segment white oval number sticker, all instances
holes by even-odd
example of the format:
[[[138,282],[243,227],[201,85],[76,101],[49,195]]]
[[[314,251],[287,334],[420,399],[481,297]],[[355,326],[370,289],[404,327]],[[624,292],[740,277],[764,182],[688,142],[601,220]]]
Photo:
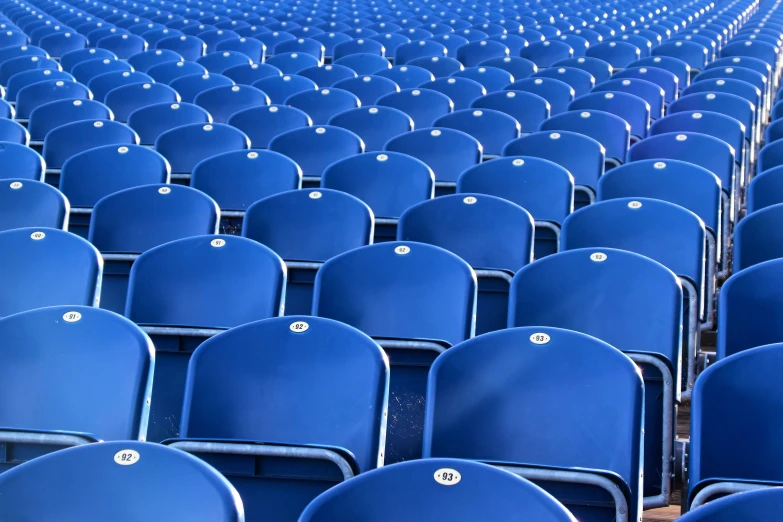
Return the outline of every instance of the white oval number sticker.
[[[224,239],[221,239],[217,238],[219,239],[214,239],[210,242],[211,246],[218,248],[221,247],[225,246],[226,242]]]
[[[550,342],[551,338],[548,334],[542,332],[540,333],[535,333],[530,336],[530,341],[535,344],[540,345],[546,344]]]
[[[33,232],[30,237],[34,240],[40,240],[44,238],[45,237],[45,233],[40,231],[35,231],[37,232]]]
[[[306,322],[302,321],[297,321],[292,323],[291,322],[290,329],[291,331],[297,333],[302,333],[308,330],[310,325]]]
[[[442,485],[449,486],[455,485],[461,481],[461,474],[454,469],[448,468],[442,468],[435,471],[434,478],[436,482]]]
[[[117,464],[125,466],[132,465],[139,461],[140,456],[138,452],[134,450],[129,449],[125,449],[117,452],[114,456],[114,460]]]
[[[410,247],[403,245],[399,245],[401,246],[396,247],[394,251],[396,254],[401,255],[405,255],[409,253],[410,251]]]
[[[82,314],[76,311],[69,311],[71,312],[66,312],[63,316],[63,320],[70,323],[77,322],[82,318]]]
[[[606,260],[607,259],[607,255],[603,253],[599,252],[596,252],[590,255],[590,259],[596,262],[602,262]]]

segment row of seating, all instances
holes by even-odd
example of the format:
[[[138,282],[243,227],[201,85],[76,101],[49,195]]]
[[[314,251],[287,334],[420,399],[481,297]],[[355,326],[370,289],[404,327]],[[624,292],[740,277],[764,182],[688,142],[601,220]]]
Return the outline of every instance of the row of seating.
[[[240,493],[249,519],[294,520],[314,495],[358,474],[375,468],[384,462],[383,442],[400,420],[392,401],[413,397],[396,392],[388,377],[401,366],[365,334],[341,322],[315,316],[264,319],[230,329],[203,342],[188,364],[180,433],[164,444],[193,453],[223,472]],[[627,356],[595,337],[559,328],[528,326],[487,334],[457,344],[437,356],[429,374],[423,430],[423,461],[442,469],[435,459],[445,457],[490,462],[529,479],[559,498],[579,520],[610,520],[639,503],[645,396],[644,376]],[[11,451],[3,469],[55,449],[103,440],[146,439],[151,394],[167,362],[139,327],[118,315],[94,308],[66,305],[23,312],[0,320],[0,331],[9,349],[3,351],[4,424],[17,427],[0,434]],[[774,377],[783,365],[783,343],[750,350],[717,363],[700,376],[693,396],[690,459],[690,501],[697,505],[744,482],[748,490],[780,481],[775,470],[765,464],[778,450],[767,434],[774,429],[781,409],[774,392]],[[48,461],[67,460],[68,451],[42,458],[0,476],[0,488]],[[95,453],[121,459],[128,442],[116,442]],[[742,426],[750,423],[760,428],[751,445]],[[612,492],[612,502],[599,509],[594,500]],[[605,262],[628,253],[611,250]],[[326,493],[328,499],[359,484]],[[14,495],[3,495],[5,504],[19,502]],[[412,244],[411,260],[423,245]],[[547,420],[529,425],[528,418]],[[561,472],[547,475],[542,468]]]

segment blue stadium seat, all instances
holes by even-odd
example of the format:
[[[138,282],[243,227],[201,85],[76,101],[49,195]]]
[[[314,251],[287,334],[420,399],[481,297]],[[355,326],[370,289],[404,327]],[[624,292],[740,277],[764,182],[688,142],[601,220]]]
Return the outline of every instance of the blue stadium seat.
[[[574,178],[575,190],[580,193],[575,202],[577,209],[595,200],[595,191],[599,178],[604,174],[605,151],[601,144],[588,136],[569,131],[554,132],[550,131],[542,131],[536,133],[528,134],[509,143],[503,149],[503,156],[532,156],[550,160],[566,168]]]
[[[230,116],[237,112],[250,108],[269,105],[270,101],[264,92],[252,86],[225,85],[212,88],[201,92],[194,98],[194,104],[203,108],[211,115],[214,122],[219,123],[226,123]]]
[[[238,84],[251,85],[256,81],[269,77],[282,76],[282,72],[277,68],[271,65],[263,63],[253,63],[251,64],[245,64],[235,65],[224,70],[221,74],[229,78]]]
[[[153,66],[169,62],[178,62],[183,61],[182,56],[173,51],[165,49],[150,49],[150,50],[138,53],[128,58],[128,63],[137,71],[145,72]]]
[[[687,209],[699,216],[704,222],[708,230],[709,258],[708,263],[714,265],[716,257],[720,258],[722,251],[728,240],[728,225],[727,216],[723,216],[721,203],[722,195],[720,179],[712,172],[702,167],[685,161],[673,160],[648,159],[629,163],[607,172],[599,181],[597,196],[599,201],[620,198],[652,198],[670,202]],[[707,302],[708,310],[712,309],[711,300]],[[711,311],[708,315],[708,323],[712,322]]]
[[[747,189],[747,209],[748,213],[752,213],[756,211],[779,203],[783,203],[783,178],[781,178],[781,172],[783,172],[783,167],[774,167],[757,174],[751,181]]]
[[[28,145],[30,140],[29,132],[19,123],[15,121],[7,119],[0,119],[0,142],[5,142],[8,144],[13,144]]]
[[[434,362],[428,381],[426,418],[424,430],[424,459],[448,457],[499,463],[507,470],[531,480],[560,500],[580,520],[638,519],[641,502],[640,456],[643,437],[644,388],[639,370],[628,357],[602,340],[581,333],[548,326],[532,326],[494,332],[464,342],[446,351]],[[563,253],[532,264],[522,270],[513,283],[518,285],[522,275],[545,267],[573,254]],[[526,419],[540,417],[553,409],[562,414],[525,429]],[[575,251],[586,257],[586,250]]]
[[[158,40],[155,45],[155,49],[166,49],[171,50],[179,54],[186,60],[191,61],[195,61],[206,53],[206,43],[196,36],[188,35],[173,35]]]
[[[154,388],[147,440],[158,441],[178,436],[180,415],[185,385],[185,371],[192,352],[203,340],[225,329],[282,314],[286,271],[282,260],[268,248],[251,240],[234,236],[198,236],[173,241],[146,251],[134,262],[131,270],[127,302],[124,315],[144,328],[151,336],[156,348],[155,380],[159,385]],[[207,293],[209,298],[182,299],[185,295],[203,296]]]
[[[302,170],[290,159],[275,152],[259,150],[225,152],[205,159],[198,163],[193,170],[190,185],[213,198],[221,209],[221,231],[239,235],[245,210],[255,202],[272,195],[282,192],[299,189],[301,185]]]
[[[319,188],[288,191],[269,196],[251,205],[245,213],[242,229],[242,236],[256,241],[270,248],[283,258],[288,268],[288,279],[285,296],[286,315],[308,315],[313,306],[313,282],[317,271],[323,262],[352,249],[371,244],[373,236],[373,214],[369,207],[360,200],[344,192]]]
[[[195,105],[186,103],[158,103],[139,108],[129,114],[127,124],[140,136],[140,145],[153,145],[158,136],[164,132],[183,125],[200,123],[202,124],[211,123],[211,117],[205,110]]]
[[[346,66],[360,75],[371,75],[383,70],[387,70],[392,67],[391,63],[385,58],[376,54],[363,53],[361,54],[352,54],[338,59],[333,62],[336,65]]]
[[[633,78],[648,81],[657,85],[664,90],[664,101],[669,104],[677,98],[679,90],[680,80],[674,73],[662,68],[646,66],[644,67],[638,66],[636,67],[629,67],[617,72],[613,76],[614,79],[628,79]]]
[[[783,124],[780,123],[780,121],[772,121],[765,131],[765,143],[769,143],[783,138]]]
[[[413,120],[406,114],[401,111],[391,107],[379,106],[364,106],[344,111],[333,116],[328,121],[328,125],[344,128],[358,135],[364,143],[366,152],[383,150],[385,144],[394,137],[413,130],[414,126]]]
[[[776,141],[765,145],[758,153],[757,173],[762,173],[765,171],[783,164],[783,142]]]
[[[96,42],[95,47],[109,50],[114,53],[120,59],[127,59],[133,55],[147,50],[147,42],[141,36],[130,34],[114,34],[116,35],[106,36]]]
[[[86,48],[84,49],[77,49],[64,54],[60,58],[60,65],[64,71],[73,73],[73,68],[78,64],[82,62],[100,58],[103,59],[111,59],[115,60],[118,58],[112,52],[105,49]]]
[[[84,49],[87,45],[87,39],[83,36],[70,31],[57,32],[41,37],[38,41],[38,45],[53,57],[62,57],[71,52]]]
[[[768,79],[762,72],[755,70],[742,67],[733,66],[731,67],[711,68],[703,71],[693,78],[694,83],[705,80],[722,79],[734,79],[744,81],[753,85],[760,91],[762,95],[761,103],[764,110],[768,109],[768,104],[771,92],[767,85]]]
[[[777,371],[783,361],[783,345],[771,344],[735,354],[708,368],[699,378],[694,389],[692,407],[688,498],[686,506],[694,508],[693,517],[703,509],[711,510],[713,502],[702,508],[698,506],[731,493],[764,487],[779,486],[783,481],[778,469],[769,464],[776,459],[780,450],[770,437],[779,427],[780,402],[775,392]],[[751,433],[737,428],[751,421],[756,428]],[[761,519],[774,515],[775,509],[765,512]],[[753,520],[754,516],[747,518],[741,516],[736,520]],[[728,446],[736,449],[730,453],[724,451]]]
[[[68,159],[81,152],[104,145],[134,145],[139,143],[139,138],[132,129],[123,124],[110,120],[81,120],[62,125],[48,132],[45,137],[43,147],[43,157],[46,163],[48,177],[47,182],[54,185],[59,185],[59,171]]]
[[[34,83],[49,80],[55,80],[74,81],[74,78],[68,73],[54,69],[35,69],[18,73],[11,77],[6,88],[6,100],[15,101],[17,97],[18,92],[23,88]]]
[[[686,161],[703,167],[715,174],[720,179],[723,192],[723,211],[729,220],[733,221],[735,189],[735,161],[733,150],[730,145],[723,141],[708,135],[693,132],[669,133],[652,136],[632,146],[627,157],[628,162],[643,159],[672,159]]]
[[[441,56],[434,56],[432,57],[419,57],[406,63],[412,66],[424,69],[434,75],[436,79],[450,76],[454,73],[465,69],[459,61],[454,58]]]
[[[127,122],[131,114],[137,110],[158,104],[172,105],[180,101],[178,93],[171,87],[164,84],[152,82],[153,83],[136,83],[114,88],[105,95],[104,102],[112,111],[116,120],[122,122]]]
[[[296,93],[318,89],[318,85],[308,78],[296,75],[285,75],[281,76],[271,76],[255,81],[251,85],[263,91],[269,97],[272,104],[283,104],[291,96]]]
[[[325,50],[324,54],[325,58],[332,58],[334,53],[334,48],[339,44],[348,41],[352,41],[351,37],[343,33],[337,32],[323,32],[311,36],[311,38],[323,44]],[[408,39],[399,35],[395,35],[403,38],[404,41]],[[312,29],[321,31],[314,27]],[[395,36],[393,35],[383,35],[386,36]],[[374,40],[374,37],[370,38]]]
[[[486,94],[487,90],[478,82],[468,78],[456,77],[453,76],[448,78],[439,78],[435,80],[421,84],[420,88],[437,91],[449,97],[453,104],[453,110],[459,110],[469,108],[472,101]]]
[[[549,105],[547,100],[536,94],[524,91],[505,91],[490,93],[474,100],[471,104],[471,108],[488,109],[499,111],[509,115],[519,122],[523,133],[537,131],[541,123],[549,117]]]
[[[268,149],[287,156],[297,163],[302,170],[305,181],[314,182],[319,181],[324,170],[331,164],[341,159],[364,152],[364,145],[359,137],[352,132],[335,126],[315,126],[296,129],[278,135],[270,141]]]
[[[31,70],[44,69],[61,70],[60,65],[54,60],[50,58],[39,56],[24,55],[4,61],[0,66],[0,85],[6,86],[11,77],[18,73]]]
[[[0,179],[26,179],[38,181],[44,181],[45,170],[46,168],[44,160],[37,152],[23,144],[12,143],[3,141],[0,145]]]
[[[154,82],[153,78],[146,74],[141,72],[119,71],[114,71],[101,74],[92,78],[87,85],[96,100],[103,102],[108,92],[115,88],[136,83],[150,83]]]
[[[665,505],[671,479],[670,475],[673,446],[673,429],[675,405],[679,400],[679,384],[675,377],[680,375],[681,337],[683,293],[676,275],[659,263],[634,253],[608,248],[571,250],[550,256],[529,265],[519,271],[511,284],[508,327],[544,325],[586,333],[606,342],[624,352],[642,368],[645,392],[644,483],[644,496]],[[600,307],[586,308],[584,302],[602,302]]]
[[[557,62],[552,67],[571,67],[581,69],[591,74],[595,79],[597,85],[609,79],[612,73],[612,68],[610,64],[600,59],[586,56],[584,57],[577,57]]]
[[[0,438],[15,453],[2,459],[0,467],[3,471],[41,455],[66,447],[106,440],[143,440],[146,434],[149,398],[151,390],[154,349],[149,339],[138,327],[119,315],[85,306],[64,305],[48,307],[17,314],[0,320],[0,331],[5,340],[0,355],[3,361],[3,428]],[[43,241],[49,240],[56,231],[47,229]],[[7,502],[2,511],[9,513]],[[32,229],[24,229],[26,237]]]
[[[207,341],[195,351],[189,368],[183,413],[181,440],[170,442],[174,446],[207,459],[231,481],[243,496],[247,520],[294,520],[313,498],[333,485],[382,465],[390,368],[382,350],[368,336],[349,326],[326,319],[302,316],[259,321],[232,329]],[[279,471],[241,476],[232,472],[236,462],[252,463],[259,461],[273,463]],[[307,414],[305,422],[290,422],[292,408]],[[247,416],[244,411],[257,411],[261,416]],[[330,364],[336,357],[342,362],[339,366]],[[236,413],[226,415],[226,407]],[[261,443],[248,446],[247,441]],[[351,430],[342,429],[350,423]]]
[[[518,57],[522,49],[523,48],[528,45],[528,41],[521,36],[514,33],[507,34],[497,34],[489,37],[489,40],[499,42],[506,46],[509,50],[509,55],[512,57]],[[509,21],[505,19],[500,22],[506,22]]]
[[[146,517],[163,516],[171,522],[182,522],[203,516],[224,522],[244,522],[243,507],[237,491],[209,465],[197,458],[156,444],[123,441],[90,445],[61,451],[34,461],[1,476],[0,486],[9,493],[0,504],[2,511],[19,520],[26,518],[43,519],[51,517],[92,522],[109,519],[119,522],[131,522],[139,516]],[[121,501],[129,494],[147,499],[142,505],[130,510]],[[160,488],[157,480],[171,481],[176,487]],[[99,503],[94,502],[97,494],[104,500]],[[40,496],[40,490],[46,491],[45,496]],[[29,500],[32,494],[38,501]]]
[[[394,49],[394,65],[404,65],[418,58],[446,57],[447,53],[447,48],[442,44],[438,42],[430,40],[413,41],[399,45]]]
[[[370,206],[375,217],[374,243],[396,239],[397,220],[406,209],[418,203],[430,199],[434,196],[434,175],[431,169],[420,160],[404,154],[392,152],[385,152],[381,154],[359,154],[338,161],[328,166],[322,175],[321,186],[325,188],[339,190],[355,196]]]
[[[735,41],[722,47],[720,54],[721,58],[738,56],[743,57],[751,57],[761,59],[775,69],[779,61],[779,48],[767,42],[745,40],[747,41]]]
[[[120,314],[124,311],[128,284],[128,275],[135,258],[145,251],[167,242],[187,237],[218,233],[219,207],[210,197],[199,191],[188,187],[153,184],[148,184],[111,192],[96,203],[92,211],[88,239],[102,254],[104,264],[100,307]]]
[[[197,35],[206,45],[205,55],[212,53],[217,51],[216,46],[226,41],[238,39],[240,37],[238,33],[228,29],[221,29],[214,26],[210,27],[207,31],[206,25],[205,30],[200,31]],[[209,22],[213,22],[210,19]]]
[[[758,88],[744,81],[733,79],[706,79],[701,81],[692,83],[690,86],[683,90],[683,97],[692,94],[700,93],[713,94],[722,93],[733,94],[745,99],[752,105],[756,118],[754,124],[749,130],[760,133],[761,106],[762,94]]]
[[[288,53],[277,54],[267,59],[266,63],[274,66],[281,70],[284,74],[297,74],[304,69],[320,65],[321,61],[312,55],[301,52],[286,52]]]
[[[37,56],[45,58],[49,57],[46,51],[35,45],[22,45],[18,46],[9,46],[0,49],[0,64],[4,63],[5,61],[22,56]]]
[[[546,77],[556,79],[568,84],[573,89],[575,98],[579,97],[588,93],[595,87],[595,79],[591,74],[584,70],[573,67],[558,67],[543,68],[532,76],[542,78]]]
[[[0,288],[0,318],[33,309],[61,305],[97,306],[99,301],[102,261],[97,250],[85,240],[73,234],[55,229],[21,228],[0,233],[0,245],[7,254],[0,258],[2,281]]]
[[[566,111],[570,102],[574,99],[575,93],[574,89],[568,84],[560,80],[546,77],[542,78],[529,77],[512,83],[505,87],[506,90],[530,92],[546,99],[550,107],[550,114],[555,115]]]
[[[499,156],[505,145],[520,136],[521,126],[514,118],[500,111],[489,109],[463,109],[445,115],[439,118],[433,123],[433,127],[448,128],[464,132],[477,140],[481,145],[484,156]]]
[[[423,128],[430,127],[436,119],[454,110],[454,104],[448,96],[435,90],[413,88],[415,89],[404,89],[399,92],[386,95],[378,99],[377,105],[391,107],[399,110],[410,116],[414,123],[416,128]]]
[[[13,119],[15,115],[15,110],[8,101],[4,100],[0,100],[0,118],[5,119]]]
[[[215,52],[227,52],[225,51],[240,53],[244,55],[254,63],[262,63],[265,58],[266,50],[266,46],[259,40],[254,38],[236,37],[219,41],[215,46]]]
[[[510,52],[507,46],[500,42],[486,39],[488,40],[472,41],[463,45],[457,49],[456,58],[466,67],[474,67],[488,60],[493,59],[508,57]]]
[[[650,108],[650,116],[653,120],[658,118],[663,117],[665,108],[664,101],[665,92],[660,86],[649,81],[635,78],[615,78],[602,83],[594,88],[592,92],[622,92],[634,95],[646,101]]]
[[[469,265],[457,256],[437,247],[419,243],[390,242],[354,249],[326,262],[317,273],[315,284],[313,315],[337,320],[358,328],[378,341],[393,361],[392,369],[385,457],[386,464],[418,457],[421,453],[421,430],[424,414],[423,401],[425,393],[427,372],[433,360],[446,348],[473,336],[476,288],[475,276]]]
[[[559,40],[567,44],[572,48],[574,52],[573,57],[584,57],[587,50],[591,44],[585,36],[585,35],[578,34],[575,30],[574,32],[566,33],[559,36]]]
[[[712,298],[714,266],[707,266],[706,233],[704,223],[696,214],[675,204],[648,198],[620,198],[606,200],[587,207],[570,215],[562,225],[561,250],[570,250],[580,248],[614,248],[637,253],[659,262],[679,276],[684,292],[686,314],[683,323],[684,348],[687,348],[687,384],[684,389],[689,393],[696,376],[695,364],[699,349],[700,323],[706,318],[707,306],[706,300]]]
[[[441,197],[420,203],[406,210],[399,219],[397,241],[412,241],[435,245],[450,251],[464,259],[477,271],[478,287],[476,326],[476,335],[505,328],[508,315],[508,291],[511,278],[516,271],[533,261],[534,222],[530,214],[521,207],[502,198],[480,194],[461,193]]]
[[[498,58],[487,60],[479,64],[482,66],[499,68],[508,72],[517,80],[526,78],[538,71],[537,66],[529,60],[516,56],[509,56],[511,57]]]
[[[477,164],[481,163],[483,154],[481,144],[473,137],[461,131],[447,128],[426,128],[412,131],[393,138],[385,145],[384,150],[407,154],[419,159],[429,166],[435,174],[436,185],[445,193],[453,193],[459,175],[467,169]]]
[[[335,83],[333,87],[350,92],[359,98],[362,106],[375,105],[378,99],[387,94],[401,91],[399,86],[391,80],[387,78],[373,74],[368,76],[359,76],[342,80]]]
[[[622,163],[628,151],[630,144],[630,125],[623,119],[610,113],[597,110],[586,110],[584,111],[568,111],[552,117],[542,123],[540,127],[541,131],[557,131],[561,130],[575,132],[592,138],[603,146],[605,151],[607,167],[614,167]]]
[[[31,227],[44,228],[68,229],[68,216],[70,207],[67,199],[56,189],[42,182],[36,180],[11,178],[3,180],[0,184],[0,231]]]
[[[172,180],[189,180],[193,168],[202,160],[224,152],[249,149],[250,145],[250,139],[239,130],[224,124],[208,124],[194,123],[175,127],[160,134],[155,140],[154,149],[166,158],[171,166]]]
[[[356,54],[373,54],[383,57],[386,51],[382,43],[376,40],[364,39],[356,39],[342,42],[334,46],[333,51],[330,55],[333,60],[337,60],[345,56]]]
[[[640,48],[632,43],[627,41],[603,41],[595,45],[590,46],[585,53],[586,56],[602,60],[611,65],[613,71],[617,71],[626,68],[630,64],[644,56]]]
[[[735,520],[750,520],[757,519],[762,520],[766,517],[774,517],[781,516],[781,511],[783,492],[780,488],[763,488],[759,491],[753,491],[754,487],[750,485],[747,492],[733,494],[726,498],[716,500],[701,508],[685,514],[677,521],[682,522],[731,522]]]
[[[274,28],[275,22],[265,24],[265,27],[270,31],[263,31],[255,33],[253,37],[261,41],[267,47],[267,58],[272,55],[281,53],[274,51],[277,45],[285,41],[296,40],[296,37],[281,27]]]
[[[287,54],[293,58],[292,54],[305,55],[309,55],[317,59],[317,65],[323,65],[324,60],[325,48],[320,42],[309,38],[294,38],[288,40],[282,41],[274,45],[273,52],[275,56]],[[289,73],[295,73],[298,71],[283,71]]]
[[[736,165],[736,172],[737,178],[734,188],[735,192],[739,186],[744,186],[750,163],[749,152],[746,145],[744,127],[740,122],[726,115],[709,111],[702,112],[696,111],[685,111],[672,114],[655,122],[650,129],[650,135],[656,135],[666,133],[688,132],[699,133],[716,138],[730,145],[733,150],[733,155]],[[739,203],[739,195],[737,194],[735,203]],[[731,187],[727,186],[727,190]]]
[[[197,74],[203,75],[207,73],[206,69],[198,63],[191,61],[178,61],[176,62],[166,62],[151,66],[146,72],[158,82],[165,84],[169,84],[174,80],[181,77]]]
[[[300,522],[326,522],[354,516],[364,519],[385,522],[416,519],[422,522],[435,522],[442,515],[456,522],[466,522],[486,517],[499,520],[518,521],[529,517],[541,522],[572,522],[572,515],[554,499],[523,479],[501,470],[476,462],[452,459],[425,459],[383,468],[363,475],[335,487],[315,499],[300,516]],[[401,492],[400,498],[392,500],[387,494],[391,491]],[[462,486],[452,487],[464,481]]]
[[[224,50],[220,51],[212,52],[201,57],[196,62],[205,67],[209,71],[214,74],[221,74],[227,69],[234,66],[243,65],[249,65],[254,62],[246,55],[237,51]]]
[[[447,56],[454,58],[456,58],[459,47],[460,47],[469,43],[468,39],[453,32],[443,32],[443,33],[435,35],[428,40],[437,42],[446,47]],[[434,25],[438,25],[441,30],[446,31],[442,24],[432,24]]]
[[[79,63],[74,66],[70,72],[78,82],[87,85],[92,78],[104,73],[116,71],[126,71],[130,72],[134,69],[127,62],[112,58],[93,58]],[[0,69],[0,76],[2,73],[2,69]]]
[[[574,54],[573,48],[565,42],[558,40],[537,41],[531,41],[529,45],[521,49],[520,56],[533,62],[540,68],[550,67],[558,62],[572,58]]]
[[[217,74],[208,74],[210,73],[201,74],[197,73],[176,78],[169,83],[169,86],[179,94],[182,102],[190,103],[194,103],[194,99],[201,93],[212,88],[224,86],[233,86],[234,82],[230,79],[224,76]]]
[[[751,213],[740,221],[734,230],[733,268],[735,272],[766,261],[783,257],[780,247],[781,243],[778,237],[778,229],[777,225],[783,206],[779,204],[773,204]]]
[[[504,157],[477,165],[463,172],[457,181],[457,193],[480,193],[504,198],[524,208],[534,217],[536,226],[534,251],[537,259],[559,250],[560,223],[573,211],[574,186],[573,177],[565,168],[548,160],[532,157]]]
[[[746,147],[750,152],[750,158],[751,162],[755,156],[755,145],[757,141],[755,126],[755,109],[750,101],[739,96],[725,92],[709,92],[705,93],[696,93],[683,96],[671,103],[668,110],[668,114],[687,111],[713,111],[734,118],[745,126],[745,134],[747,143]]]
[[[676,58],[688,64],[692,72],[692,74],[703,69],[707,64],[710,58],[708,49],[701,44],[691,41],[668,41],[653,49],[652,56],[671,57]]]
[[[312,122],[307,114],[298,109],[285,105],[273,105],[269,106],[258,106],[245,109],[235,112],[228,118],[227,123],[245,133],[251,141],[251,147],[259,149],[266,149],[272,138],[287,131],[311,125]]]
[[[356,95],[338,88],[331,87],[318,90],[310,90],[297,93],[292,95],[284,101],[285,104],[301,110],[309,115],[315,125],[325,125],[334,116],[345,111],[361,106],[361,103]]]
[[[393,81],[402,89],[414,88],[427,81],[431,81],[435,79],[434,75],[428,70],[423,68],[410,65],[395,66],[390,69],[378,72],[376,76],[387,78]]]
[[[330,87],[342,80],[358,77],[356,72],[350,68],[342,65],[333,64],[322,66],[310,66],[298,72],[298,75],[309,79],[321,88]]]
[[[34,109],[49,102],[66,99],[90,99],[91,95],[89,89],[82,84],[77,83],[72,80],[53,79],[39,82],[26,86],[19,91],[16,97],[15,116],[17,120],[27,120]]]
[[[457,72],[452,75],[454,77],[462,77],[470,79],[480,84],[485,88],[486,92],[493,92],[502,91],[508,85],[514,81],[513,75],[507,71],[496,67],[480,66],[474,66]]]

